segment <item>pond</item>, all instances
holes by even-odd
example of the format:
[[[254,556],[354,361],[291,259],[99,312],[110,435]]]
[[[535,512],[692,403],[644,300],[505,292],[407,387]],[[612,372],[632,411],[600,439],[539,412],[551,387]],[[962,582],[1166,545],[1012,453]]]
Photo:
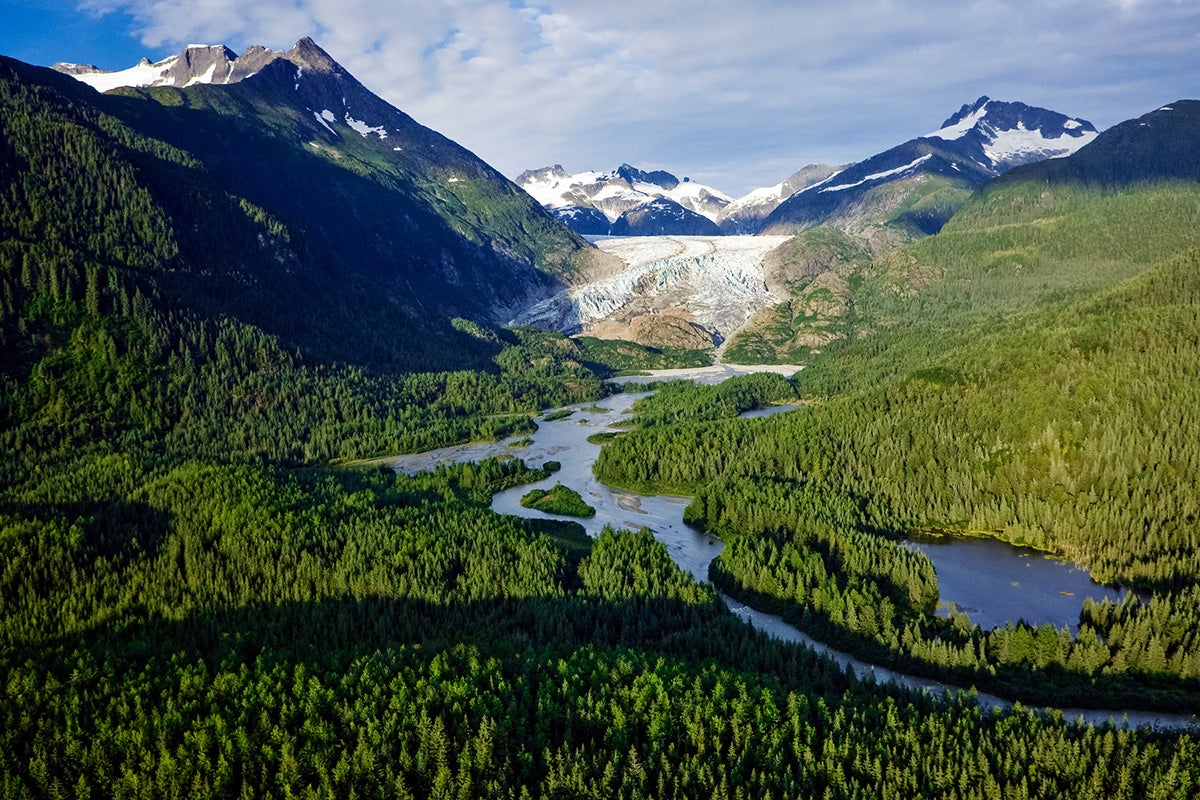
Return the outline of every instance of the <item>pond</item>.
[[[937,575],[940,597],[938,613],[947,617],[950,603],[985,630],[1023,619],[1034,627],[1049,623],[1057,628],[1068,627],[1075,633],[1085,598],[1119,600],[1125,597],[1125,590],[1104,587],[1092,581],[1087,570],[1030,548],[1016,547],[996,539],[965,537],[921,537],[910,539],[906,544],[930,556]]]

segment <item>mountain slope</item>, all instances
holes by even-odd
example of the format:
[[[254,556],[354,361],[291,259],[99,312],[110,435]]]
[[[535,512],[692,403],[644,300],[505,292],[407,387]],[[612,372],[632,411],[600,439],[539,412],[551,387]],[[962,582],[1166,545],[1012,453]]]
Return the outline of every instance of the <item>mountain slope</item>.
[[[828,264],[830,275],[797,283],[791,302],[751,321],[727,349],[727,356],[788,361],[844,338],[870,334],[878,326],[889,326],[906,316],[910,293],[957,293],[956,299],[943,298],[944,307],[985,309],[992,314],[1030,301],[1027,293],[1040,286],[1042,294],[1064,297],[1134,274],[1149,263],[1175,255],[1192,238],[1195,225],[1193,193],[1199,172],[1194,146],[1200,126],[1196,102],[1183,101],[1107,130],[1071,155],[1015,167],[982,187],[937,234],[894,254],[877,254],[873,266],[868,254],[841,247],[831,252],[849,254],[844,262]],[[812,239],[819,227],[798,238],[791,250],[824,252],[827,248]],[[1042,285],[1024,279],[1035,273],[1047,276]],[[1123,187],[1135,194],[1111,192]]]
[[[753,234],[759,232],[763,222],[778,205],[797,192],[823,181],[846,167],[811,164],[796,171],[783,181],[773,186],[758,188],[735,200],[724,208],[718,221],[723,231],[732,234]]]
[[[791,233],[821,224],[833,225],[846,232],[870,239],[882,236],[884,241],[895,241],[897,237],[935,233],[976,188],[1015,165],[1071,154],[1097,135],[1091,123],[1023,104],[993,101],[985,96],[948,118],[937,131],[909,141],[850,166],[823,182],[807,187],[788,198],[766,218],[761,229],[766,233]]]
[[[1200,181],[1200,149],[1196,146],[1200,124],[1200,101],[1184,99],[1167,105],[1112,127],[1099,134],[1089,145],[1068,158],[1039,162],[1008,173],[997,185],[1009,182],[1030,182],[1042,180],[1060,183],[1073,182],[1101,188],[1112,188],[1164,181]]]
[[[586,264],[596,251],[551,219],[512,184],[464,148],[422,126],[369,91],[308,38],[284,54],[253,47],[233,63],[234,82],[221,86],[198,84],[186,88],[160,87],[116,90],[129,101],[114,100],[112,108],[128,124],[196,155],[233,193],[251,200],[305,233],[307,243],[351,271],[365,271],[391,285],[389,290],[432,312],[496,319],[506,316],[508,309],[544,292]],[[237,69],[245,58],[252,62],[254,71]]]
[[[863,263],[846,281],[840,318],[827,311],[824,330],[804,319],[812,336],[836,333],[796,378],[808,404],[804,415],[779,415],[756,430],[739,423],[637,431],[605,447],[595,471],[611,484],[696,494],[689,520],[724,538],[727,546],[713,568],[714,583],[745,602],[777,601],[778,612],[820,636],[939,675],[1013,691],[1036,691],[1059,702],[1070,683],[1088,703],[1121,683],[1121,694],[1174,692],[1164,705],[1194,703],[1200,671],[1200,502],[1200,209],[1200,180],[1183,143],[1200,141],[1198,106],[1187,100],[1121,125],[1059,163],[1018,168],[983,187],[940,232]],[[883,598],[905,579],[901,568],[880,568],[884,551],[906,556],[897,540],[927,530],[939,535],[992,537],[1045,550],[1088,568],[1095,580],[1143,589],[1120,604],[1085,604],[1076,633],[1045,627],[1036,655],[1030,646],[1038,630],[1020,622],[991,631],[977,629],[962,608],[942,620],[930,612],[895,612]],[[804,251],[789,242],[801,270],[840,248],[837,240],[817,241],[812,230]],[[875,590],[848,589],[855,562],[878,576]],[[819,552],[827,555],[835,580],[821,581]],[[785,330],[813,308],[772,321]],[[786,346],[799,327],[772,333]],[[911,592],[894,594],[900,607],[920,595]],[[852,556],[855,546],[873,549],[872,558]]]
[[[532,334],[499,333],[447,318],[449,301],[488,315],[514,275],[536,286],[561,285],[510,253],[497,258],[484,230],[441,216],[414,191],[397,192],[350,156],[365,150],[340,150],[348,168],[315,153],[280,121],[306,118],[286,105],[280,118],[266,121],[230,112],[254,99],[261,115],[271,115],[270,82],[153,90],[158,100],[187,102],[170,108],[139,94],[104,96],[65,75],[2,58],[0,69],[0,305],[0,430],[15,461],[30,469],[58,447],[182,450],[194,455],[251,453],[303,461],[435,445],[529,424],[515,409],[536,410],[549,398],[588,397],[596,385],[569,342],[552,345]],[[518,199],[506,224],[536,232],[541,225],[567,243],[579,240],[535,207],[524,221],[515,211],[532,203],[507,182],[497,192]],[[390,223],[402,214],[421,235],[375,228],[374,208]],[[415,370],[443,372],[451,368],[479,370],[471,378],[397,376]],[[420,274],[423,263],[460,271],[457,293],[446,274]],[[531,252],[544,245],[531,234],[517,243]],[[557,375],[554,381],[529,380],[529,370]],[[388,261],[371,261],[384,248],[394,248]],[[519,391],[502,377],[522,373]],[[224,115],[195,106],[222,103]],[[487,212],[463,203],[460,215]],[[158,130],[192,151],[150,134]],[[442,397],[456,411],[438,411]]]

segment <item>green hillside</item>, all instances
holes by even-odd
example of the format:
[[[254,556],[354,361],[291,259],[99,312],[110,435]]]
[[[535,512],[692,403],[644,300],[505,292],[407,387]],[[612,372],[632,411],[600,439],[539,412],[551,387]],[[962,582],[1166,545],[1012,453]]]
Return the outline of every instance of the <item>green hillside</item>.
[[[339,468],[329,462],[528,431],[541,409],[599,397],[605,350],[539,330],[499,330],[428,302],[419,270],[405,289],[390,266],[360,259],[400,245],[358,218],[381,197],[412,199],[412,220],[440,220],[429,236],[450,258],[485,249],[554,272],[541,216],[496,222],[526,232],[527,255],[512,256],[504,233],[470,227],[473,215],[491,221],[500,199],[472,186],[443,185],[445,209],[458,197],[462,216],[444,216],[422,187],[392,193],[379,165],[336,171],[333,156],[308,154],[282,131],[303,120],[259,98],[211,89],[104,98],[62,76],[0,59],[0,797],[831,797],[1189,797],[1200,783],[1200,752],[1194,734],[1090,728],[1029,711],[985,715],[971,697],[941,698],[866,685],[806,650],[772,640],[734,618],[711,588],[695,584],[647,532],[584,536],[577,523],[500,517],[487,508],[494,492],[549,476],[508,458],[407,477],[376,469]],[[715,431],[740,410],[790,396],[795,388],[780,378],[755,378],[703,391],[695,404],[679,386],[638,408],[662,430]],[[845,578],[869,593],[886,566],[888,598],[906,613],[926,608],[931,587],[920,559],[896,560],[887,540],[860,530]],[[1125,607],[1094,610],[1109,639],[1161,622]],[[253,155],[249,178],[288,177],[280,194],[239,182],[225,141]],[[350,138],[343,161],[375,157]],[[1178,293],[1166,272],[1146,296]],[[727,484],[715,480],[711,497],[714,518]],[[823,542],[842,542],[834,513]],[[759,492],[758,477],[745,472],[740,490]],[[631,364],[661,355],[619,353]]]
[[[1199,586],[1200,408],[1195,390],[1200,359],[1200,186],[1188,180],[1140,180],[1125,186],[1004,179],[983,190],[938,234],[878,259],[859,273],[847,338],[832,344],[796,377],[803,396],[813,404],[806,412],[763,421],[646,428],[606,447],[597,471],[614,483],[697,494],[689,518],[721,535],[728,544],[712,575],[725,590],[772,606],[823,636],[877,657],[1038,698],[1094,703],[1115,695],[1140,696],[1139,703],[1195,707],[1200,675]],[[1096,579],[1152,590],[1155,602],[1089,610],[1079,637],[1017,629],[985,635],[961,619],[948,623],[932,617],[928,566],[894,539],[926,531],[991,536],[1052,551],[1089,567]]]

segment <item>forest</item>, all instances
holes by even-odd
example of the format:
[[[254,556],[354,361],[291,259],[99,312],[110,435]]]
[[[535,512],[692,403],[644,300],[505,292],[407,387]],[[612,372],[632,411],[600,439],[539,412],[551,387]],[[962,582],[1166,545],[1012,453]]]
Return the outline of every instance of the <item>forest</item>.
[[[1193,798],[1200,787],[1200,746],[1194,732],[1089,726],[1027,708],[985,713],[971,695],[943,697],[865,683],[810,651],[758,634],[728,611],[712,586],[695,584],[648,531],[607,531],[593,541],[573,522],[529,522],[490,511],[492,493],[548,477],[551,469],[504,458],[405,477],[355,460],[528,431],[541,410],[601,398],[612,370],[600,347],[548,333],[396,311],[362,284],[343,287],[289,246],[304,234],[222,184],[191,152],[132,129],[100,101],[3,62],[0,74],[0,714],[0,795],[7,797],[452,797]],[[1103,296],[1060,298],[1058,311],[1087,308],[1139,324],[1089,327],[1064,312],[1025,332],[1040,346],[1051,340],[1119,374],[1145,361],[1149,376],[1106,391],[1054,372],[1097,423],[1115,409],[1128,424],[1095,430],[1130,448],[1113,459],[1068,425],[1018,451],[1002,438],[961,436],[952,414],[987,415],[987,405],[945,402],[1005,390],[1004,375],[1036,375],[1059,352],[1027,351],[1025,373],[998,331],[994,360],[951,350],[923,379],[890,365],[881,332],[829,355],[855,367],[812,366],[798,383],[762,376],[711,388],[665,387],[639,406],[640,425],[605,445],[603,469],[618,483],[690,489],[697,498],[688,515],[728,542],[714,581],[736,594],[754,592],[868,644],[893,631],[923,660],[937,587],[926,563],[889,538],[909,525],[946,529],[978,512],[978,523],[1094,556],[1096,568],[1157,591],[1149,605],[1092,606],[1085,612],[1117,679],[1129,678],[1133,697],[1191,690],[1195,596],[1187,520],[1194,440],[1172,415],[1165,460],[1147,431],[1166,419],[1164,382],[1187,380],[1196,338],[1187,333],[1191,255]],[[739,411],[794,399],[798,390],[810,407],[771,419],[738,421]],[[1157,526],[1171,514],[1184,515],[1146,540],[1108,539],[1114,520]],[[1143,679],[1160,657],[1142,644],[1156,639],[1167,668],[1160,688]],[[1081,532],[1036,524],[1061,512],[1077,513]],[[647,364],[669,355],[621,348],[620,358]],[[991,646],[967,627],[953,648]],[[1052,484],[1041,482],[1043,459],[1063,461]],[[288,302],[309,291],[321,296],[300,315]],[[1161,317],[1144,311],[1150,297],[1169,301]],[[1123,502],[1084,505],[1089,490]],[[995,497],[1003,481],[1030,491]],[[1101,653],[1081,636],[1070,652]],[[242,251],[209,242],[262,242]],[[891,347],[916,347],[897,332]],[[873,629],[861,607],[875,602]]]
[[[1200,677],[1196,479],[1200,411],[1194,390],[1200,358],[1200,252],[1191,247],[1200,219],[1200,195],[1192,184],[1088,194],[1075,186],[1047,192],[1017,185],[997,188],[989,201],[970,204],[941,233],[876,263],[856,296],[857,332],[812,360],[796,378],[805,411],[764,420],[677,419],[659,407],[639,416],[635,429],[604,448],[596,472],[613,485],[695,496],[686,519],[721,536],[728,546],[713,568],[713,582],[736,597],[774,609],[814,635],[871,659],[1032,701],[1103,705],[1115,697],[1137,706],[1196,709]],[[1098,581],[1138,588],[1149,599],[1087,605],[1077,633],[1021,624],[983,632],[964,614],[938,618],[936,578],[927,559],[900,544],[906,534],[990,536],[1051,552],[1087,567]],[[699,391],[673,400],[684,415],[704,402]],[[1053,220],[1054,237],[1023,236],[1048,218]],[[917,275],[928,283],[919,294],[895,289]],[[1015,239],[1025,243],[1020,263],[1008,263]],[[1124,224],[1123,252],[1113,244],[1116,221]]]

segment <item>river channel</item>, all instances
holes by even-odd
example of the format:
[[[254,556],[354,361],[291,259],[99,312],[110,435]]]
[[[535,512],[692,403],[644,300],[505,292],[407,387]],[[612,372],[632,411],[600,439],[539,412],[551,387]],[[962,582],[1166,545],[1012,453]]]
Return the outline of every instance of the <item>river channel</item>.
[[[683,511],[691,499],[683,497],[640,495],[610,488],[599,481],[591,470],[601,447],[586,440],[593,434],[618,430],[629,417],[632,404],[645,393],[625,393],[612,396],[596,403],[571,406],[557,413],[571,412],[559,419],[538,418],[538,430],[528,443],[518,439],[495,443],[470,444],[387,459],[388,467],[410,474],[435,468],[439,464],[473,461],[510,453],[535,467],[556,460],[562,468],[543,481],[516,487],[494,495],[492,507],[498,513],[529,517],[551,517],[543,512],[520,507],[519,499],[533,488],[549,488],[559,482],[577,491],[597,511],[594,518],[579,521],[593,537],[606,526],[631,529],[649,528],[679,566],[699,582],[708,582],[708,566],[723,548],[721,540],[683,524]],[[862,678],[938,693],[957,693],[963,688],[897,672],[864,661],[823,644],[774,615],[764,613],[721,594],[730,611],[748,623],[782,641],[804,645],[823,654]],[[1095,724],[1110,722],[1129,727],[1183,728],[1198,724],[1195,716],[1157,712],[1081,709],[1061,709],[1066,719]],[[976,695],[982,708],[1012,708],[1011,701],[985,693]],[[727,376],[710,370],[696,377],[713,382]],[[786,411],[792,406],[771,410]]]

